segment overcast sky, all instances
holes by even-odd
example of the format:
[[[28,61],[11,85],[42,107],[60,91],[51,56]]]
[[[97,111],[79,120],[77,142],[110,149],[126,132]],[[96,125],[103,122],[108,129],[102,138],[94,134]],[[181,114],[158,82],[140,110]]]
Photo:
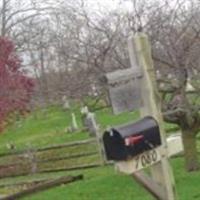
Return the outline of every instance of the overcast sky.
[[[132,5],[131,1],[124,1],[122,2],[124,3],[119,3],[123,1],[120,0],[86,0],[84,1],[88,1],[88,2],[92,9],[93,8],[98,8],[99,6],[103,8],[109,9],[124,8],[131,8],[132,6]]]

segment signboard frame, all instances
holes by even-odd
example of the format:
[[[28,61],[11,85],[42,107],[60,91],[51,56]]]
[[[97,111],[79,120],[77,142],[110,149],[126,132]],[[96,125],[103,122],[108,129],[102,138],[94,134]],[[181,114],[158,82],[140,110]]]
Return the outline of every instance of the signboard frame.
[[[129,69],[118,70],[114,72],[108,73],[106,74],[106,78],[108,85],[109,97],[112,107],[114,115],[115,114],[119,114],[123,112],[133,111],[138,109],[142,106],[142,102],[141,93],[139,85],[140,85],[140,80],[142,77],[142,75],[140,75],[136,72],[133,71],[132,68],[127,68]]]

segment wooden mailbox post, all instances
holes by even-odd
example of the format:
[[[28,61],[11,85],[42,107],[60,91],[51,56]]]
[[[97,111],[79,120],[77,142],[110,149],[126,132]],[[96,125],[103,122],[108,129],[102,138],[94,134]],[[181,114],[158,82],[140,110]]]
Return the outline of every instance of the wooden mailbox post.
[[[143,104],[140,110],[141,112],[141,116],[145,116],[148,115],[152,116],[156,119],[159,124],[162,141],[162,147],[159,151],[160,157],[161,155],[161,160],[157,163],[151,167],[152,177],[155,182],[159,184],[163,191],[161,195],[160,199],[173,200],[177,199],[174,179],[171,168],[169,164],[167,152],[167,144],[163,125],[163,121],[161,111],[161,103],[157,88],[154,68],[151,53],[151,48],[149,44],[148,38],[144,33],[139,33],[134,36],[128,40],[129,46],[129,53],[133,47],[137,56],[138,63],[135,63],[141,68],[143,76],[141,80],[141,93]],[[130,53],[130,57],[132,56]]]
[[[167,141],[165,134],[161,109],[161,103],[159,94],[157,89],[155,73],[151,53],[151,48],[147,36],[143,33],[137,33],[136,35],[129,38],[128,40],[129,56],[130,56],[131,68],[124,70],[127,75],[124,77],[120,71],[107,75],[108,83],[110,86],[110,94],[111,102],[114,107],[113,110],[117,113],[124,111],[122,110],[140,109],[140,117],[151,116],[158,122],[159,126],[162,145],[127,160],[123,161],[116,161],[116,168],[120,171],[131,175],[156,198],[162,200],[177,200],[174,177],[170,166],[168,158],[173,155],[183,151],[182,141],[180,136],[176,137],[170,137]],[[139,86],[140,91],[138,94],[138,88],[132,87],[133,93],[137,95],[127,95],[133,100],[134,96],[136,100],[134,104],[130,104],[130,99],[127,103],[125,99],[116,103],[114,99],[115,94],[123,96],[122,87],[118,90],[117,88],[111,89],[117,86],[121,80],[124,88],[130,94],[131,89],[130,85],[136,83],[136,86]],[[141,170],[149,166],[151,169],[151,177],[142,172]],[[156,154],[152,160],[151,155]],[[173,143],[177,144],[175,149]],[[126,79],[131,80],[132,81],[127,81]]]

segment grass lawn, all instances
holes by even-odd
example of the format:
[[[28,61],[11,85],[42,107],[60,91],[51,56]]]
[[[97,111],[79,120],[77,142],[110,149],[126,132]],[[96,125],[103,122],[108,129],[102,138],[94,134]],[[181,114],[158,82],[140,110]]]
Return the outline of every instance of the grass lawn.
[[[56,199],[61,200],[103,200],[133,200],[131,199],[140,200],[153,200],[153,198],[129,176],[120,173],[115,171],[113,165],[108,167],[101,167],[94,169],[79,171],[68,172],[64,172],[45,174],[39,174],[32,177],[18,177],[13,179],[9,178],[3,180],[5,184],[7,184],[13,181],[18,182],[25,180],[29,180],[34,178],[34,180],[44,178],[53,178],[65,175],[73,175],[84,174],[84,180],[76,182],[70,184],[57,187],[23,198],[23,200],[52,200]],[[200,172],[196,172],[188,173],[184,170],[184,163],[183,158],[177,158],[171,160],[175,176],[177,189],[179,197],[179,200],[199,200],[200,198],[199,182],[200,178]]]
[[[153,198],[129,176],[125,175],[115,172],[114,168],[110,166],[111,167],[103,167],[95,169],[88,170],[82,171],[84,175],[84,180],[65,185],[57,187],[22,199],[25,200],[49,200],[53,199],[64,200],[68,199],[71,200],[122,200],[133,200],[131,199],[140,200],[153,200]],[[200,192],[199,188],[200,172],[186,173],[184,169],[184,163],[182,158],[172,159],[172,164],[174,171],[176,182],[179,198],[179,200],[200,200]],[[72,174],[77,174],[82,172],[73,172]]]
[[[65,175],[71,175],[84,174],[84,180],[72,183],[68,185],[64,185],[24,198],[24,200],[74,200],[133,200],[131,199],[140,200],[152,200],[153,198],[129,176],[116,172],[113,166],[101,167],[94,169],[79,171],[63,172],[44,174],[37,174],[33,176],[0,179],[0,185],[30,180],[29,181],[45,178],[53,178]],[[58,107],[51,107],[51,108],[33,113],[26,118],[17,122],[6,130],[0,137],[0,153],[8,151],[6,144],[11,142],[16,145],[16,150],[26,149],[28,147],[42,147],[48,145],[58,144],[76,140],[89,138],[87,132],[67,133],[64,131],[66,127],[70,125],[71,118],[70,111],[64,111]],[[200,172],[188,173],[184,170],[184,163],[183,158],[176,158],[171,161],[175,176],[179,196],[179,200],[200,200],[200,191],[199,187],[200,179]],[[111,109],[104,109],[96,112],[97,120],[101,125],[102,129],[104,129],[108,126],[117,125],[138,119],[139,114],[136,112],[126,113],[116,116],[112,115]],[[76,114],[79,127],[82,126],[79,112],[79,108],[74,108],[73,110]],[[14,191],[14,188],[4,188],[0,187],[0,194],[6,191]]]
[[[66,185],[61,186],[35,195],[31,197],[23,198],[23,200],[47,200],[52,199],[67,200],[65,199],[74,200],[79,200],[77,199],[84,200],[122,200],[127,199],[150,200],[152,199],[150,195],[145,192],[140,186],[133,182],[132,178],[121,174],[117,174],[112,167],[101,167],[103,168],[92,169],[84,172],[84,180],[73,183]]]
[[[12,143],[16,146],[16,150],[25,149],[31,147],[31,148],[45,146],[47,145],[63,143],[78,140],[84,139],[88,138],[88,134],[86,132],[68,133],[65,132],[66,127],[70,126],[71,118],[71,111],[65,111],[58,107],[51,107],[44,110],[40,110],[33,113],[24,119],[22,119],[14,124],[14,125],[8,128],[5,132],[1,134],[0,139],[0,153],[7,151],[6,146],[7,143]],[[117,116],[113,116],[111,109],[104,109],[96,112],[97,121],[101,126],[102,129],[106,128],[107,126],[116,125],[130,121],[136,120],[139,117],[137,112],[128,113],[124,113]],[[82,127],[81,118],[79,108],[74,108],[73,111],[76,115],[78,124],[80,129]]]

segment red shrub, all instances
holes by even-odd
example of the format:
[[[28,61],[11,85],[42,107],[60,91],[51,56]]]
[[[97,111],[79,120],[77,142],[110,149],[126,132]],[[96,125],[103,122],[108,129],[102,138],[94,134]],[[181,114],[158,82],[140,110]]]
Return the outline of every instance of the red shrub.
[[[6,38],[0,37],[0,129],[2,129],[5,120],[8,115],[9,114],[15,111],[24,112],[27,108],[27,104],[29,103],[34,86],[34,82],[32,78],[28,77],[22,69],[21,65],[21,61],[15,51],[15,47],[13,43],[13,42]]]

